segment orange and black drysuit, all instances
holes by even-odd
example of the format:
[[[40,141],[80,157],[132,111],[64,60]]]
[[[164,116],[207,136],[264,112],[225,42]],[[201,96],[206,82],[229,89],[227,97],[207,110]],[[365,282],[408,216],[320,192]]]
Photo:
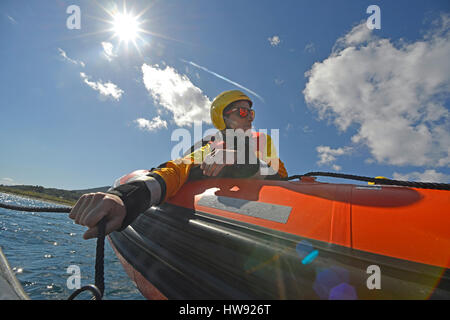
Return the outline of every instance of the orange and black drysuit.
[[[160,204],[175,195],[187,180],[207,178],[200,169],[200,165],[208,154],[216,149],[227,148],[226,139],[216,140],[213,135],[212,139],[199,148],[183,158],[169,161],[150,171],[141,171],[145,173],[126,180],[122,177],[118,179],[108,193],[118,195],[122,200],[126,208],[126,216],[122,224],[121,230],[128,226],[137,216],[151,206]],[[287,177],[287,171],[278,156],[270,135],[258,132],[252,132],[252,136],[247,137],[245,145],[245,163],[224,167],[219,175],[234,178],[275,179],[283,179]],[[249,161],[249,154],[253,154],[256,161]],[[233,145],[236,150],[238,145],[235,139]]]

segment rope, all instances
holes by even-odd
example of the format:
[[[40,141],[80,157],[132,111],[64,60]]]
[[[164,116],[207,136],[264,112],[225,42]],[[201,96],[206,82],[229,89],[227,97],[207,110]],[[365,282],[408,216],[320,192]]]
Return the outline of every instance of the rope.
[[[71,294],[67,300],[72,300],[81,293],[85,291],[89,291],[94,295],[93,300],[101,300],[102,298],[102,294],[98,288],[96,286],[92,285],[86,285],[88,286],[84,286],[79,289],[78,289]]]
[[[104,254],[105,232],[106,222],[105,217],[100,220],[97,226],[98,226],[98,234],[96,248],[95,273],[95,285],[91,284],[80,288],[75,291],[69,296],[68,300],[72,300],[81,293],[85,291],[90,291],[93,295],[93,300],[101,300],[103,296],[105,287],[104,282]],[[68,213],[71,211],[72,207],[35,207],[19,206],[0,203],[0,207],[12,210],[20,211],[35,212],[59,212]]]
[[[442,190],[450,190],[450,184],[407,181],[394,180],[383,178],[376,178],[354,175],[345,174],[328,172],[311,172],[301,175],[296,175],[290,176],[282,180],[291,181],[289,180],[300,179],[303,177],[312,176],[325,176],[353,180],[369,182],[375,183],[381,185],[393,185],[409,187],[429,189]],[[0,203],[0,207],[4,208],[18,211],[39,212],[54,212],[69,213],[73,207],[33,207],[10,205],[4,203]]]
[[[71,211],[72,207],[33,207],[23,206],[11,205],[3,203],[0,203],[0,207],[8,209],[17,211],[38,212],[53,212],[68,213]]]
[[[98,234],[96,248],[95,273],[95,285],[88,285],[81,288],[72,293],[68,300],[72,300],[81,293],[85,291],[91,291],[93,294],[93,300],[101,300],[104,294],[104,287],[105,289],[104,280],[104,247],[105,235],[106,219],[104,216],[97,225],[98,227]]]
[[[326,172],[310,172],[303,175],[296,175],[286,178],[287,181],[297,179],[301,179],[302,177],[313,176],[324,176],[340,178],[354,180],[362,181],[371,182],[381,185],[393,185],[409,187],[429,189],[442,190],[450,190],[450,184],[438,183],[431,183],[408,181],[403,181],[395,180],[380,178],[374,178],[362,176],[353,175],[336,173]]]
[[[97,225],[98,227],[98,234],[96,248],[95,273],[95,285],[88,285],[81,288],[72,293],[68,300],[72,300],[81,293],[85,291],[90,291],[94,294],[93,300],[100,300],[103,298],[105,285],[104,284],[104,249],[105,235],[106,219],[104,216]]]
[[[103,297],[105,287],[104,282],[104,249],[105,237],[106,219],[105,217],[100,220],[98,224],[98,235],[96,247],[95,275],[95,286],[99,289],[101,293],[101,297]]]

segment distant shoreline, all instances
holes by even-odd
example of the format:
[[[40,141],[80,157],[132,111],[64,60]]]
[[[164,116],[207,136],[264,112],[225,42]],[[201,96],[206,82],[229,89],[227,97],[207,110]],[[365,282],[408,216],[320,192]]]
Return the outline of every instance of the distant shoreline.
[[[41,195],[36,193],[32,195],[28,194],[24,194],[19,191],[5,190],[2,188],[0,188],[0,193],[2,193],[12,195],[19,196],[26,199],[37,200],[38,200],[55,204],[67,206],[71,206],[75,205],[76,202],[63,199],[62,200],[52,199],[47,198],[45,194]]]

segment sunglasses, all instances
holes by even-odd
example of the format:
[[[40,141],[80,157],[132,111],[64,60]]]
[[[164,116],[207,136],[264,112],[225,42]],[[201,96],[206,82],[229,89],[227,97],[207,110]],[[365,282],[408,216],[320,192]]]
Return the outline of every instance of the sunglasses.
[[[228,115],[232,113],[239,112],[239,114],[241,118],[245,118],[250,114],[251,114],[253,118],[255,115],[255,111],[252,109],[247,108],[243,107],[235,107],[230,110],[225,112],[226,115]]]

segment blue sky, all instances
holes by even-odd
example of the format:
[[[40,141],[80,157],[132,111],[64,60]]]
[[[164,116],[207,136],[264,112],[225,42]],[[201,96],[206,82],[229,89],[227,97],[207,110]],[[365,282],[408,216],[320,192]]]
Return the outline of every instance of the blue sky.
[[[0,94],[2,99],[0,118],[0,184],[28,184],[70,189],[77,189],[109,185],[118,177],[137,169],[150,169],[170,159],[172,150],[180,141],[171,141],[171,135],[177,129],[186,129],[193,134],[193,120],[202,121],[203,132],[212,128],[209,118],[209,104],[220,91],[242,88],[253,99],[256,112],[254,129],[279,130],[279,154],[290,175],[316,171],[327,171],[419,181],[450,182],[450,114],[449,110],[450,74],[450,5],[447,0],[439,1],[230,1],[193,0],[155,1],[126,1],[126,11],[133,16],[139,15],[139,38],[127,44],[112,31],[114,15],[124,11],[123,1],[23,1],[3,0],[0,5]],[[370,15],[365,11],[370,5],[378,5],[381,12],[381,29],[368,29],[366,22]],[[69,29],[67,8],[71,5],[80,7],[80,29]]]

